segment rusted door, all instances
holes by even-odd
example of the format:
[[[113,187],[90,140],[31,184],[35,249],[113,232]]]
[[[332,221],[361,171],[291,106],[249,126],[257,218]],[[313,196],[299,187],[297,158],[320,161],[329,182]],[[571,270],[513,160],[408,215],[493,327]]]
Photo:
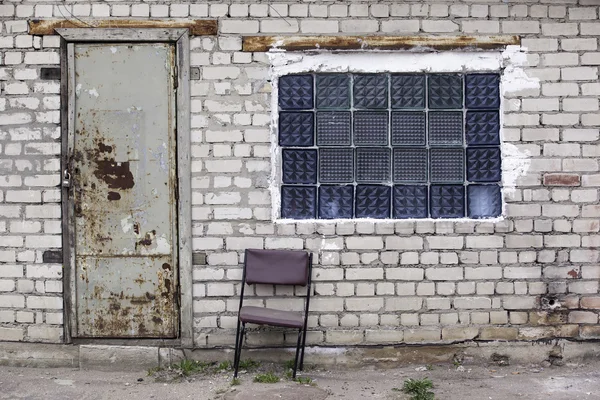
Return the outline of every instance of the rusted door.
[[[175,69],[175,46],[165,43],[105,44],[77,43],[69,47],[69,55],[74,71],[70,83],[74,126],[69,167],[72,178],[71,196],[74,228],[76,325],[74,337],[125,337],[170,338],[178,335],[177,280],[176,182]]]

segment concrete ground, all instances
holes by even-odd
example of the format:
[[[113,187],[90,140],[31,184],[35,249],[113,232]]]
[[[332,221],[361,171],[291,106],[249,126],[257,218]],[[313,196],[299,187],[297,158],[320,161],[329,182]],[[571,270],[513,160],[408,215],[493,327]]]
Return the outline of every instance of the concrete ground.
[[[58,368],[24,368],[0,366],[0,399],[60,400],[77,399],[152,399],[241,400],[258,399],[263,400],[410,399],[407,395],[393,389],[401,387],[407,378],[420,379],[427,377],[434,383],[435,399],[485,400],[492,399],[539,399],[547,400],[600,399],[600,361],[582,364],[567,364],[563,366],[517,365],[500,366],[492,364],[486,365],[464,365],[444,364],[424,366],[415,365],[384,369],[369,367],[354,369],[311,369],[300,375],[313,379],[313,385],[304,385],[284,379],[278,383],[270,384],[252,382],[255,374],[272,371],[283,377],[282,367],[274,365],[260,365],[259,370],[240,374],[240,385],[231,386],[231,371],[214,372],[209,374],[200,373],[183,378],[173,371],[163,371],[150,376],[147,371],[129,372],[107,372]]]

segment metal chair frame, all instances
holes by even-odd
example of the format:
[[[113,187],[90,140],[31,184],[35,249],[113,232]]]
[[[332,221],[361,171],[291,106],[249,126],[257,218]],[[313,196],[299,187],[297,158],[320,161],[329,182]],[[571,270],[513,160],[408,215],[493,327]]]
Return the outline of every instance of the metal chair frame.
[[[305,303],[303,319],[303,325],[298,331],[298,336],[293,371],[293,378],[296,378],[297,370],[303,371],[304,353],[306,340],[307,326],[307,322],[310,300],[313,255],[309,252],[308,257],[308,273],[306,285],[307,289],[305,299]],[[236,338],[236,343],[234,357],[234,378],[238,377],[238,372],[245,333],[246,331],[245,323],[241,321],[239,313],[243,305],[246,280],[247,257],[245,257],[239,306],[238,311],[238,316]],[[274,324],[263,324],[271,326],[282,326]],[[255,282],[254,284],[261,282]]]

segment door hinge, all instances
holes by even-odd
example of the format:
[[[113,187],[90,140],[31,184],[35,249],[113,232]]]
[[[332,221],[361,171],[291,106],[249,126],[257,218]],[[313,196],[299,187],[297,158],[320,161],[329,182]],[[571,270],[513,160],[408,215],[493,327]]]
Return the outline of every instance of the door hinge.
[[[178,87],[178,76],[179,70],[178,72],[178,67],[176,64],[174,67],[174,88],[177,89]]]

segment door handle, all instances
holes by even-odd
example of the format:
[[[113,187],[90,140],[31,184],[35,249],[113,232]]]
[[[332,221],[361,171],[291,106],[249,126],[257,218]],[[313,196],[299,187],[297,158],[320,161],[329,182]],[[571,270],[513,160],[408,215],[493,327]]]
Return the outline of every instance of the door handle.
[[[62,187],[67,188],[69,188],[71,185],[71,176],[67,169],[66,168],[63,172]]]

